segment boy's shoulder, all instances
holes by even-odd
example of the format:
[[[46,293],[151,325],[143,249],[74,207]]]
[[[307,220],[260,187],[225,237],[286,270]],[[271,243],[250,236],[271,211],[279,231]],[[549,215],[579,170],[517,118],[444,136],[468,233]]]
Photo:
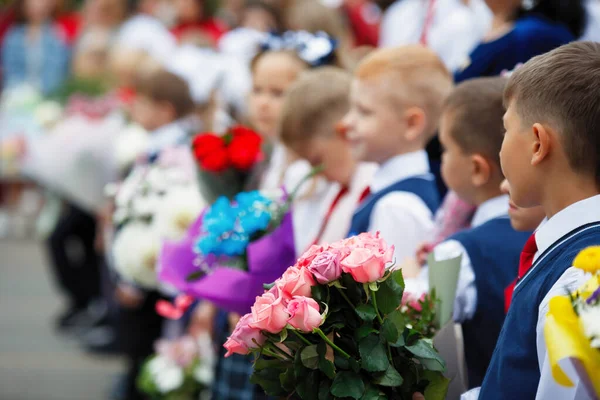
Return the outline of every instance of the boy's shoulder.
[[[503,257],[510,254],[511,256],[515,254],[519,255],[527,239],[531,236],[532,232],[528,231],[523,232],[514,230],[511,225],[508,215],[494,218],[478,226],[469,228],[455,234],[448,239],[455,240],[462,244],[471,257],[475,252],[485,258],[492,257]]]

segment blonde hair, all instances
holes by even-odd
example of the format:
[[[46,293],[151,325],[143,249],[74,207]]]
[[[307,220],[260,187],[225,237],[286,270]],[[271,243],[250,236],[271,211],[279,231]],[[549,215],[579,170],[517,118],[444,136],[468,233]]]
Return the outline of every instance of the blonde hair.
[[[442,111],[444,102],[452,90],[453,82],[451,75],[437,55],[428,48],[418,45],[409,45],[401,47],[375,50],[364,58],[357,67],[355,73],[355,78],[362,81],[368,82],[385,80],[385,86],[393,95],[395,101],[399,101],[404,106],[417,106],[425,112],[427,121],[425,132],[427,139],[434,134],[437,128]]]
[[[334,67],[323,67],[316,70],[306,72],[291,86],[285,97],[280,123],[280,135],[282,142],[291,147],[318,137],[326,137],[334,134],[336,124],[349,109],[349,97],[351,81],[351,75],[342,69]]]

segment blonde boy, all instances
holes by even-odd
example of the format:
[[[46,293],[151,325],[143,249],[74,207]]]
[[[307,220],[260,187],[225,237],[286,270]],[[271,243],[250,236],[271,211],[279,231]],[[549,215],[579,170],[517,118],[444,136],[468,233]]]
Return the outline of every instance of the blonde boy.
[[[432,217],[439,204],[439,196],[424,147],[436,132],[444,100],[452,90],[452,78],[438,57],[429,49],[419,46],[406,46],[392,49],[375,50],[358,65],[351,87],[350,110],[343,120],[348,129],[347,136],[357,160],[373,162],[380,164],[364,201],[354,214],[350,234],[355,234],[367,231],[380,231],[385,239],[396,248],[395,258],[399,263],[413,256],[419,243],[426,240],[433,226]]]

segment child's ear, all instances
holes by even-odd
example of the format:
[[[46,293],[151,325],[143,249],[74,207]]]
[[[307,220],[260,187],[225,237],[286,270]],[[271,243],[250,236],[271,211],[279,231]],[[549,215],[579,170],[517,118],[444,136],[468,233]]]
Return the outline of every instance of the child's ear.
[[[534,137],[534,141],[532,145],[532,152],[531,165],[537,165],[547,158],[550,153],[551,144],[553,140],[557,140],[556,136],[553,131],[549,131],[547,127],[540,123],[535,123],[532,127],[532,132]]]
[[[405,139],[411,142],[416,140],[422,136],[426,126],[427,122],[427,118],[425,113],[423,109],[419,107],[409,107],[405,112],[405,120],[407,129],[404,135]]]
[[[472,166],[471,183],[476,187],[480,187],[488,183],[490,179],[492,172],[492,167],[490,163],[487,158],[480,154],[473,154],[471,157]]]

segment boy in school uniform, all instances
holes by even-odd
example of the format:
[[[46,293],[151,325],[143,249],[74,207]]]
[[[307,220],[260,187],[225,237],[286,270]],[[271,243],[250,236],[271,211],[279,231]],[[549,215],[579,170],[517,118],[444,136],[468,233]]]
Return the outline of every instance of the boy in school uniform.
[[[418,245],[426,239],[433,227],[432,217],[439,204],[439,196],[425,149],[426,144],[436,132],[443,102],[452,89],[452,79],[442,62],[431,50],[420,46],[405,46],[401,47],[376,50],[364,59],[357,67],[351,87],[350,100],[350,110],[343,120],[355,158],[360,161],[373,162],[380,164],[368,191],[364,195],[364,200],[354,214],[349,235],[370,231],[379,231],[388,243],[395,246],[395,258],[400,263],[413,256]]]
[[[445,105],[441,120],[439,138],[443,148],[441,172],[445,182],[461,199],[477,206],[476,211],[471,221],[471,228],[455,234],[434,248],[435,259],[451,258],[462,253],[461,267],[454,307],[454,320],[462,324],[465,342],[465,353],[470,387],[480,386],[490,361],[504,320],[504,290],[515,277],[522,248],[531,232],[518,232],[512,228],[509,216],[509,198],[499,189],[503,178],[498,154],[500,150],[504,131],[501,119],[504,113],[503,94],[506,78],[477,78],[461,84],[450,95]],[[428,280],[421,274],[422,281]]]
[[[521,256],[518,277],[507,316],[488,370],[479,393],[479,399],[558,399],[565,400],[581,398],[581,384],[570,388],[561,387],[553,380],[544,342],[543,328],[551,297],[575,290],[587,280],[584,272],[572,267],[572,261],[579,251],[591,245],[600,245],[600,137],[597,132],[600,120],[600,44],[591,42],[574,42],[532,59],[511,76],[504,94],[504,101],[507,108],[504,118],[506,131],[500,155],[503,171],[510,184],[511,200],[520,207],[541,206],[548,219],[528,241]]]

